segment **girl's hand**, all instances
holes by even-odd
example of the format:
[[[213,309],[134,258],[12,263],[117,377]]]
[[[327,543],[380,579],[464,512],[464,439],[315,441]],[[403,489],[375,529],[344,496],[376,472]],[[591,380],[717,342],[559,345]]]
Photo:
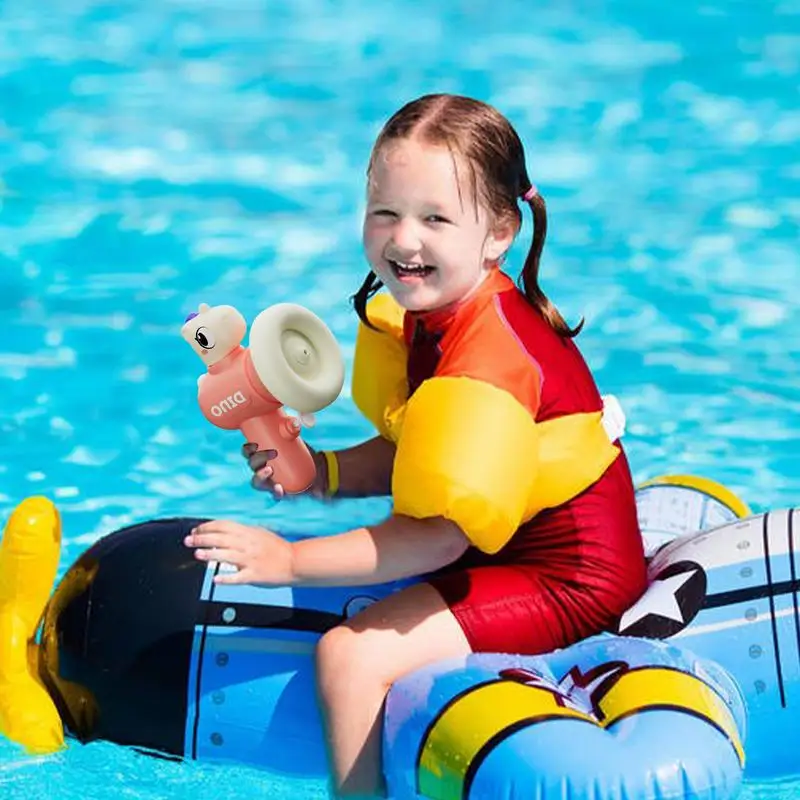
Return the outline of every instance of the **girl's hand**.
[[[233,584],[256,583],[271,585],[291,585],[293,581],[293,556],[292,545],[280,536],[266,529],[223,520],[216,520],[199,524],[184,540],[185,545],[195,549],[195,558],[204,561],[218,561],[237,567],[236,573],[220,573],[213,579],[217,584]]]
[[[278,452],[274,449],[259,451],[257,444],[248,442],[243,445],[242,452],[254,474],[251,480],[251,485],[257,490],[270,492],[277,501],[285,496],[285,491],[282,485],[273,481],[273,467],[268,463],[277,457]],[[309,447],[316,466],[316,476],[312,484],[306,492],[317,498],[323,498],[327,487],[327,470],[324,458],[319,457],[315,451]]]
[[[259,451],[256,443],[246,442],[242,448],[242,455],[247,459],[249,467],[254,473],[251,479],[251,486],[257,490],[271,492],[276,499],[280,499],[286,494],[281,484],[272,481],[273,467],[267,463],[277,457],[277,450],[271,449]]]

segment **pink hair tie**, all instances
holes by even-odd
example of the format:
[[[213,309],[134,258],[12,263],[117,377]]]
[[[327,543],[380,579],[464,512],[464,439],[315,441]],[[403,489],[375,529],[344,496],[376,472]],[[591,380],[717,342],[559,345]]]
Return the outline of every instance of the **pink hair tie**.
[[[537,187],[532,184],[528,190],[521,196],[523,200],[530,203],[539,193]]]

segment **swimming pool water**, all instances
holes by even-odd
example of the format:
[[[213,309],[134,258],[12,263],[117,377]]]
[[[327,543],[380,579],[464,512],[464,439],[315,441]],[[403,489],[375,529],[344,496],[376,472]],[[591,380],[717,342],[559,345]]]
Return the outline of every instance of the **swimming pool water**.
[[[201,302],[234,304],[251,320],[265,305],[284,300],[301,302],[326,319],[342,345],[349,372],[356,324],[348,300],[365,270],[359,242],[364,167],[378,126],[405,100],[433,90],[472,94],[495,104],[513,120],[527,146],[530,173],[549,202],[550,223],[542,286],[570,320],[587,317],[580,343],[604,391],[617,393],[628,414],[627,448],[637,480],[670,471],[699,473],[729,485],[757,510],[798,504],[800,400],[796,371],[800,358],[800,268],[797,261],[800,10],[797,0],[656,5],[619,0],[534,7],[530,2],[473,0],[458,11],[420,2],[235,2],[51,0],[46,10],[21,0],[8,0],[0,6],[0,410],[0,520],[27,494],[44,493],[56,500],[65,518],[62,571],[98,536],[133,521],[167,515],[215,515],[255,521],[284,530],[329,531],[379,518],[388,508],[382,499],[319,506],[305,500],[273,504],[249,488],[237,437],[205,423],[196,407],[196,379],[204,368],[177,333],[186,314]],[[219,798],[324,796],[322,783],[306,785],[242,769],[160,762],[105,744],[76,747],[53,759],[29,761],[4,741],[0,745],[2,798]],[[306,435],[311,444],[346,445],[370,434],[345,392]],[[746,789],[752,796],[798,796],[796,784]],[[515,274],[530,241],[526,225],[510,261]]]

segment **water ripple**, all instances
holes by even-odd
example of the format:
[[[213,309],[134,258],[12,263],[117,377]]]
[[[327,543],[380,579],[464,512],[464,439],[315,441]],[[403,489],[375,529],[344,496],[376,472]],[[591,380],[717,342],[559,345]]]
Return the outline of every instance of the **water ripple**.
[[[628,0],[578,7],[481,0],[449,10],[409,1],[387,4],[301,0],[290,4],[247,0],[224,2],[52,0],[47,13],[23,0],[7,0],[0,13],[0,303],[5,322],[0,347],[0,519],[27,493],[44,492],[58,500],[66,524],[62,568],[108,530],[145,518],[178,514],[227,516],[307,532],[326,531],[379,518],[389,509],[384,500],[319,505],[305,500],[274,504],[249,488],[238,435],[209,427],[196,408],[196,380],[203,366],[177,334],[184,316],[200,302],[236,304],[250,321],[266,304],[300,300],[327,321],[341,342],[350,375],[355,329],[348,298],[366,270],[359,243],[366,159],[380,123],[409,97],[432,90],[460,91],[492,101],[511,117],[527,145],[530,172],[546,196],[551,216],[542,276],[544,288],[569,318],[588,320],[580,341],[604,391],[617,392],[629,416],[627,447],[637,480],[667,471],[694,471],[725,482],[757,509],[797,504],[800,335],[797,163],[798,2],[673,4],[653,11]],[[117,793],[156,797],[162,770],[177,794],[218,798],[219,784],[201,770],[187,772],[115,752],[107,768],[98,748],[77,749],[36,769],[0,748],[2,796],[33,798],[43,786],[92,786],[106,798],[107,770],[130,773]],[[370,435],[347,391],[308,434],[310,443],[342,446]],[[510,262],[519,266],[531,235],[527,220]],[[259,781],[243,772],[236,777],[254,796]]]

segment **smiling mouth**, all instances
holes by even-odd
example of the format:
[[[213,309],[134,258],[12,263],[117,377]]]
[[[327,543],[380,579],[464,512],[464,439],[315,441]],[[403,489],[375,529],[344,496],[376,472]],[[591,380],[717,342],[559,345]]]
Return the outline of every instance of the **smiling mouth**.
[[[432,266],[420,264],[411,264],[390,259],[386,259],[397,277],[424,277],[433,273],[436,268]]]

